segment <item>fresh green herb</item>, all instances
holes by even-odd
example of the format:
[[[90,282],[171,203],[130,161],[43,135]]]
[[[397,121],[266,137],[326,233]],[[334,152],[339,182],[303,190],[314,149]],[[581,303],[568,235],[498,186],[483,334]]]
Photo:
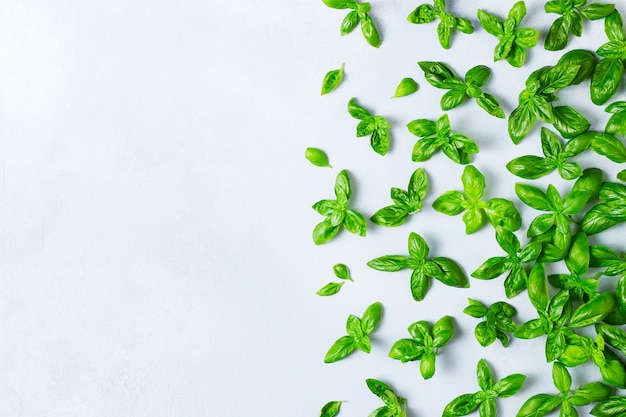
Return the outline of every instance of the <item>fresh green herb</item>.
[[[623,182],[626,182],[626,169],[622,170],[617,174],[617,179]]]
[[[407,191],[396,188],[391,188],[391,198],[394,204],[382,208],[375,213],[371,218],[372,222],[380,226],[393,227],[398,226],[405,223],[410,215],[415,213],[421,211],[428,187],[428,183],[426,175],[422,168],[418,168],[412,175],[409,182]]]
[[[391,98],[397,98],[407,96],[412,94],[416,92],[419,87],[417,83],[411,78],[403,78],[397,87],[394,96]]]
[[[613,12],[615,8],[613,4],[593,3],[586,7],[587,0],[551,0],[546,2],[545,7],[546,13],[555,13],[561,15],[552,24],[545,40],[545,49],[553,51],[564,49],[568,42],[570,34],[579,37],[582,35],[583,27],[583,18],[590,20],[596,20],[604,18]]]
[[[526,49],[533,48],[536,44],[538,39],[539,33],[536,29],[528,28],[517,29],[526,13],[526,7],[524,1],[517,1],[509,12],[508,17],[504,20],[482,10],[478,9],[478,17],[483,28],[489,33],[497,37],[499,41],[495,48],[494,55],[494,61],[505,59],[514,67],[521,67],[524,63],[526,56]]]
[[[371,347],[369,336],[375,329],[382,315],[382,305],[378,302],[372,304],[366,309],[361,318],[351,314],[347,320],[346,327],[347,335],[336,340],[326,354],[324,360],[325,363],[331,363],[343,359],[356,349],[358,349],[366,353],[370,353]]]
[[[484,359],[480,359],[477,365],[476,374],[481,391],[471,394],[464,394],[457,397],[447,404],[443,412],[443,417],[454,417],[467,415],[478,409],[481,417],[494,417],[497,413],[495,398],[506,398],[515,395],[522,387],[525,381],[526,376],[522,374],[511,374],[494,383],[492,373]]]
[[[605,400],[611,396],[613,389],[609,386],[599,382],[594,382],[586,384],[572,391],[571,387],[572,383],[571,377],[565,366],[559,362],[554,362],[553,366],[552,375],[553,382],[559,393],[555,395],[551,394],[538,394],[531,397],[523,404],[516,417],[540,417],[545,415],[560,407],[560,416],[575,416],[579,414],[574,407],[587,405],[593,402],[597,402]]]
[[[335,417],[339,412],[343,401],[331,401],[327,403],[326,403],[321,410],[320,417]]]
[[[351,187],[349,174],[346,170],[342,170],[338,175],[336,179],[334,190],[336,198],[335,200],[324,199],[319,201],[312,206],[314,210],[326,218],[316,226],[313,231],[313,240],[316,245],[327,243],[336,236],[342,226],[351,233],[361,236],[365,236],[367,227],[366,219],[363,215],[347,207],[351,194]]]
[[[322,83],[321,96],[329,93],[338,87],[341,82],[342,82],[344,73],[344,63],[342,63],[340,68],[335,70],[328,71],[325,76]]]
[[[345,17],[341,25],[341,34],[342,36],[352,32],[360,23],[362,33],[367,42],[372,46],[378,48],[381,44],[379,33],[372,19],[369,14],[371,7],[370,3],[360,3],[354,0],[321,0],[329,7],[335,9],[352,9]]]
[[[317,295],[322,296],[330,296],[335,294],[339,292],[342,286],[345,282],[336,283],[332,282],[330,282],[316,292]]]
[[[513,174],[526,179],[536,179],[547,175],[556,169],[561,177],[566,180],[571,180],[579,177],[582,173],[582,169],[577,163],[568,161],[568,159],[579,154],[585,149],[578,145],[580,141],[568,141],[564,148],[556,135],[547,128],[542,127],[541,132],[541,144],[544,157],[532,155],[527,155],[515,158],[508,163],[505,167]]]
[[[511,231],[518,230],[521,225],[521,216],[511,201],[499,198],[493,198],[487,201],[482,200],[485,186],[484,176],[473,165],[467,165],[463,171],[462,180],[464,192],[456,191],[447,191],[433,202],[433,208],[437,211],[450,216],[455,216],[464,212],[463,217],[467,234],[474,233],[484,225],[486,218],[495,228],[502,227]]]
[[[546,193],[532,185],[517,183],[515,189],[517,195],[523,203],[534,209],[545,212],[534,219],[528,227],[527,236],[533,240],[548,242],[565,251],[570,247],[571,239],[571,232],[569,224],[575,222],[573,216],[581,211],[584,207],[598,192],[602,183],[602,173],[599,169],[591,168],[584,171],[582,176],[578,178],[572,187],[572,191],[562,198],[557,190],[553,185],[549,185]],[[584,217],[582,223],[585,224],[585,219],[589,216],[589,211]],[[589,219],[593,224],[598,222]]]
[[[336,277],[340,279],[345,280],[353,281],[352,276],[351,278],[350,272],[347,266],[344,264],[338,263],[340,264],[335,264],[333,267],[333,271]]]
[[[592,408],[590,414],[597,417],[618,417],[623,416],[626,412],[626,397],[622,396],[612,396],[607,399],[599,402]]]
[[[360,122],[357,126],[356,131],[356,136],[361,137],[370,136],[370,141],[372,149],[379,154],[384,156],[388,152],[390,145],[390,136],[389,134],[390,126],[387,120],[383,117],[378,115],[372,116],[370,112],[364,108],[356,104],[356,98],[351,98],[348,104],[348,111],[353,118],[360,120]]]
[[[484,319],[475,328],[474,334],[478,342],[484,347],[491,345],[498,338],[504,347],[508,347],[509,337],[507,333],[516,331],[516,325],[512,318],[516,313],[516,309],[511,305],[505,302],[497,302],[488,307],[479,301],[469,298],[469,306],[464,309],[463,312],[475,318]]]
[[[514,143],[518,144],[523,138],[527,136],[537,120],[552,124],[566,138],[571,138],[588,130],[590,126],[589,121],[577,111],[568,106],[553,107],[551,103],[559,99],[554,94],[568,86],[577,84],[588,78],[595,67],[595,57],[592,52],[581,50],[574,50],[564,54],[555,67],[543,67],[531,73],[526,82],[526,87],[518,96],[518,106],[511,114],[508,121],[508,129],[509,135]]]
[[[416,162],[422,162],[428,160],[437,150],[442,149],[445,155],[453,161],[460,164],[468,164],[470,161],[470,155],[478,153],[480,148],[468,137],[459,133],[451,133],[451,129],[448,115],[444,114],[436,122],[425,119],[419,119],[409,122],[407,126],[408,130],[414,135],[422,138],[414,145],[412,156],[412,160]]]
[[[317,148],[308,147],[310,148],[306,148],[305,154],[305,158],[310,161],[314,165],[320,167],[328,167],[333,168],[329,163],[328,158],[325,152]]]
[[[607,277],[618,276],[619,278],[616,284],[615,290],[617,298],[618,308],[620,312],[626,312],[626,253],[621,252],[621,257],[611,249],[604,246],[590,246],[590,267],[606,267],[602,274]]]
[[[472,68],[466,73],[464,80],[461,80],[452,69],[446,64],[442,62],[434,62],[422,61],[417,63],[424,72],[426,80],[432,85],[437,88],[450,90],[442,96],[440,103],[442,110],[446,111],[456,107],[468,98],[475,98],[478,105],[490,114],[496,117],[505,118],[505,114],[499,104],[498,100],[493,96],[482,91],[482,87],[486,84],[491,74],[491,70],[487,67],[483,65],[479,65]]]
[[[573,146],[579,149],[590,149],[599,154],[606,157],[612,161],[618,163],[622,163],[626,162],[626,148],[620,139],[613,135],[608,133],[592,131],[588,131],[572,139],[578,142]]]
[[[424,379],[429,379],[435,374],[435,359],[440,349],[447,344],[454,334],[453,322],[451,316],[444,316],[435,323],[432,329],[427,321],[419,321],[414,323],[409,326],[408,330],[412,338],[406,338],[396,341],[393,345],[389,353],[389,357],[393,359],[399,360],[403,363],[420,360],[420,373]]]
[[[522,249],[519,240],[514,233],[503,228],[496,228],[496,240],[501,248],[507,253],[507,256],[492,257],[488,259],[475,271],[471,275],[475,278],[486,280],[491,280],[503,274],[507,273],[504,283],[505,292],[508,298],[514,297],[526,288],[527,273],[522,264],[533,262],[537,260],[541,254],[543,247],[541,242],[531,242]]]
[[[605,132],[611,134],[618,134],[624,136],[626,135],[626,101],[619,101],[611,104],[605,109],[605,111],[612,114],[605,127]]]
[[[599,191],[599,198],[601,202],[590,209],[584,216],[581,222],[581,230],[587,234],[595,234],[605,230],[615,225],[626,221],[626,185],[617,183],[605,182],[601,187]]]
[[[427,258],[429,253],[429,247],[424,239],[416,233],[412,232],[409,237],[408,242],[408,246],[409,256],[399,255],[391,255],[379,257],[372,260],[366,264],[377,271],[394,272],[409,269],[413,271],[411,276],[410,285],[413,298],[417,301],[422,301],[430,285],[430,279],[434,278],[449,286],[461,288],[465,288],[469,287],[469,282],[462,268],[455,262],[449,258],[443,257]]]
[[[434,5],[427,4],[423,4],[417,7],[412,13],[408,15],[407,19],[410,23],[419,24],[430,23],[438,19],[440,20],[437,29],[439,41],[442,47],[446,49],[450,49],[451,34],[455,29],[467,34],[471,34],[475,31],[469,19],[456,17],[445,11],[446,5],[445,0],[434,0]]]
[[[615,10],[607,16],[604,22],[605,32],[609,41],[601,46],[596,52],[601,58],[597,65],[592,77],[590,87],[592,103],[599,105],[606,103],[616,92],[621,82],[624,71],[624,65],[626,61],[626,34],[624,30],[621,15],[619,11]]]
[[[385,404],[385,405],[375,410],[368,415],[371,417],[406,417],[406,399],[399,396],[385,383],[376,379],[367,379],[366,383],[371,392],[380,398]]]

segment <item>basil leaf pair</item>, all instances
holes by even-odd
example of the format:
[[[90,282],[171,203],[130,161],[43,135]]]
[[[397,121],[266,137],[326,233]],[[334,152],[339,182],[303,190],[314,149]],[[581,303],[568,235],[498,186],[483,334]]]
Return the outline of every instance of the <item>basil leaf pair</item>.
[[[526,81],[526,87],[518,96],[518,106],[511,114],[508,121],[508,128],[509,136],[516,145],[530,132],[537,120],[552,124],[566,139],[588,131],[590,124],[579,112],[569,106],[553,107],[551,103],[558,99],[555,94],[568,86],[578,84],[587,78],[595,68],[595,57],[592,52],[581,50],[573,50],[564,54],[555,66],[541,68],[533,72]]]
[[[418,90],[419,86],[412,78],[406,77],[408,78],[403,78],[397,87],[395,93],[392,97],[393,98],[405,97],[414,93]]]
[[[602,172],[594,167],[584,171],[574,184],[571,191],[562,198],[557,190],[553,185],[549,185],[545,193],[537,187],[531,185],[516,183],[515,192],[523,203],[534,209],[545,212],[534,219],[528,227],[527,236],[533,240],[546,241],[553,244],[564,251],[569,249],[572,235],[569,224],[574,221],[573,216],[581,211],[584,207],[598,192],[602,183]]]
[[[317,148],[308,147],[305,151],[305,158],[314,165],[320,167],[328,167],[333,168],[329,163],[328,158],[325,152]]]
[[[512,318],[516,313],[516,308],[505,302],[497,302],[488,307],[479,301],[469,298],[469,306],[464,309],[463,312],[475,318],[483,319],[475,328],[474,335],[478,342],[484,347],[491,345],[496,339],[500,341],[504,347],[508,347],[509,337],[507,333],[516,331],[516,325]]]
[[[336,179],[334,188],[336,199],[334,200],[327,199],[319,201],[312,206],[314,210],[326,218],[316,226],[313,231],[313,240],[316,245],[327,243],[334,238],[342,227],[354,234],[365,237],[367,226],[366,220],[364,216],[356,211],[349,208],[348,204],[351,194],[351,187],[349,174],[346,170],[342,170],[338,175]]]
[[[465,288],[469,287],[469,282],[462,268],[455,262],[449,258],[443,257],[428,258],[429,250],[429,246],[423,238],[416,233],[412,232],[409,236],[408,243],[409,256],[399,255],[390,255],[379,257],[371,260],[366,264],[371,268],[379,271],[394,272],[409,269],[413,271],[411,276],[410,285],[413,298],[417,301],[423,300],[430,286],[430,279],[434,278],[449,286],[461,288]]]
[[[348,111],[353,118],[360,120],[360,122],[357,126],[356,131],[356,136],[361,137],[370,136],[370,143],[373,150],[377,153],[383,156],[388,152],[390,145],[390,133],[389,135],[390,126],[388,122],[384,117],[377,115],[373,116],[370,112],[356,103],[356,98],[351,98],[348,104]]]
[[[601,58],[596,67],[591,80],[590,90],[592,102],[598,105],[604,104],[616,93],[622,79],[624,72],[624,66],[626,62],[626,34],[624,30],[621,15],[619,11],[615,10],[607,16],[604,22],[605,32],[610,41],[599,47],[596,52]]]
[[[366,353],[370,353],[371,349],[371,344],[368,335],[374,331],[382,315],[382,306],[378,301],[367,307],[361,318],[351,314],[347,320],[346,327],[347,335],[336,340],[325,355],[324,362],[329,363],[335,362],[344,358],[350,354],[356,349],[360,350]]]
[[[545,49],[553,51],[564,49],[568,42],[570,34],[578,37],[582,36],[583,26],[583,18],[590,20],[596,20],[605,18],[615,10],[614,4],[593,3],[585,8],[587,0],[551,0],[546,2],[544,10],[548,13],[555,13],[561,15],[552,23],[545,40]]]
[[[582,169],[577,163],[568,161],[568,159],[577,155],[586,149],[580,146],[578,141],[571,140],[563,147],[557,136],[547,128],[542,127],[541,132],[541,143],[544,156],[526,155],[516,158],[507,163],[506,168],[515,175],[527,179],[536,179],[547,175],[556,169],[561,177],[566,180],[571,180],[579,177],[582,173]]]
[[[341,36],[351,33],[360,23],[362,33],[367,42],[372,46],[378,48],[381,44],[379,33],[372,19],[368,14],[371,8],[370,3],[360,3],[355,0],[322,0],[328,7],[336,9],[352,9],[345,17],[341,24]]]
[[[584,216],[581,222],[581,230],[588,234],[595,234],[608,229],[619,223],[626,221],[626,185],[622,184],[608,182],[601,185],[599,192],[599,198],[601,202],[590,209]]]
[[[434,153],[441,149],[445,155],[453,161],[460,164],[468,164],[470,161],[470,156],[479,152],[478,146],[468,137],[459,133],[452,133],[449,119],[446,113],[436,121],[437,122],[425,119],[419,119],[411,121],[407,125],[408,130],[414,135],[422,138],[415,144],[412,154],[412,160],[416,162],[422,162],[431,158]]]
[[[386,383],[376,379],[371,378],[366,380],[366,383],[371,392],[380,398],[385,404],[385,405],[375,410],[368,415],[371,417],[406,417],[406,399],[397,395]]]
[[[445,316],[440,319],[431,327],[429,323],[425,321],[419,321],[414,323],[409,326],[408,330],[412,338],[406,338],[396,341],[393,345],[389,353],[389,357],[393,359],[399,360],[403,363],[420,360],[420,373],[424,379],[429,379],[435,374],[435,359],[438,354],[440,348],[446,345],[454,335],[454,328],[451,316]]]
[[[503,274],[507,273],[504,283],[505,293],[508,298],[514,297],[526,288],[527,273],[522,264],[530,263],[538,259],[542,252],[543,246],[541,242],[531,242],[522,249],[519,240],[514,233],[503,228],[496,228],[496,240],[501,248],[507,253],[507,256],[502,256],[489,258],[474,271],[471,275],[475,278],[486,280],[493,279]]]
[[[513,66],[519,68],[524,64],[526,57],[526,49],[533,48],[536,44],[538,39],[539,33],[536,29],[527,28],[517,29],[526,13],[526,7],[524,1],[518,1],[513,6],[505,20],[502,20],[494,15],[479,9],[477,13],[480,22],[483,28],[490,34],[497,37],[499,41],[494,50],[494,61],[505,59]]]
[[[451,67],[442,62],[436,62],[422,61],[417,63],[424,72],[426,80],[432,85],[437,88],[450,90],[442,96],[440,103],[442,110],[446,111],[459,106],[462,103],[468,98],[474,98],[479,106],[491,115],[500,118],[505,118],[505,115],[498,101],[494,96],[483,92],[482,88],[489,78],[491,74],[491,70],[487,67],[483,65],[479,65],[472,68],[467,72],[463,81],[458,77]]]
[[[465,394],[457,397],[447,404],[443,412],[443,417],[454,417],[467,415],[478,409],[481,417],[495,417],[497,414],[496,399],[510,397],[516,394],[522,387],[525,381],[526,376],[522,374],[511,374],[494,383],[492,372],[484,359],[480,359],[477,365],[476,376],[477,374],[478,384],[481,390],[475,393]]]
[[[380,226],[395,227],[405,223],[410,215],[422,210],[424,200],[426,196],[428,185],[426,174],[422,168],[418,168],[411,176],[407,190],[402,190],[398,188],[392,188],[390,193],[393,204],[382,208],[375,213],[371,218],[372,222]]]
[[[475,31],[470,20],[465,18],[456,17],[445,11],[446,5],[446,0],[435,0],[433,5],[427,4],[423,4],[419,6],[408,15],[407,19],[410,23],[417,24],[421,24],[430,23],[436,20],[440,20],[437,28],[437,32],[440,44],[443,48],[448,49],[450,48],[451,35],[453,31],[458,30],[463,33],[471,34]]]
[[[324,77],[322,84],[321,95],[324,95],[329,93],[338,87],[341,82],[342,82],[344,73],[344,62],[339,69],[332,70],[327,72]]]
[[[486,218],[495,228],[502,227],[511,231],[519,230],[521,223],[521,216],[511,201],[499,198],[493,198],[487,201],[482,200],[485,186],[484,176],[473,165],[467,165],[463,171],[462,180],[464,192],[454,191],[447,191],[433,202],[433,208],[437,211],[450,216],[458,215],[464,212],[463,217],[467,234],[474,233],[484,225]]]
[[[579,414],[574,407],[587,405],[593,402],[597,402],[605,400],[611,396],[613,389],[609,386],[598,382],[594,382],[583,385],[574,390],[571,389],[572,381],[571,377],[565,366],[559,362],[554,362],[552,372],[552,380],[559,393],[555,395],[551,394],[538,394],[531,397],[523,404],[516,417],[541,417],[560,407],[560,416],[574,416]]]
[[[337,264],[333,266],[333,271],[336,277],[345,281],[337,283],[335,282],[331,282],[327,284],[319,290],[318,290],[316,294],[322,296],[330,296],[335,294],[339,292],[346,280],[349,281],[353,281],[348,268],[345,264]]]

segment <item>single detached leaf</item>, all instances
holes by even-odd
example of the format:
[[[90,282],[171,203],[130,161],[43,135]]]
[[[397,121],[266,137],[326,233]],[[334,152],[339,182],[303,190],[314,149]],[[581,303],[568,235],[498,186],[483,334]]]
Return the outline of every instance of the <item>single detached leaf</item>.
[[[306,159],[310,161],[314,165],[320,167],[328,167],[333,168],[329,163],[328,158],[325,152],[317,148],[313,148],[309,147],[310,148],[306,148],[305,155]]]
[[[348,267],[344,264],[339,263],[333,266],[333,271],[336,277],[345,280],[353,281],[352,276],[351,278],[350,273]]]
[[[419,87],[417,83],[411,78],[403,78],[400,83],[397,87],[394,96],[391,98],[395,98],[407,96],[417,91]]]
[[[334,417],[339,413],[341,405],[343,401],[330,401],[323,406],[321,410],[320,417]]]
[[[318,290],[316,294],[322,296],[330,296],[335,294],[339,292],[344,282],[336,283],[332,282],[327,284],[319,290]]]
[[[342,63],[340,68],[335,70],[328,71],[324,77],[322,84],[321,95],[324,95],[329,93],[335,89],[339,86],[343,79],[344,69],[344,63]]]

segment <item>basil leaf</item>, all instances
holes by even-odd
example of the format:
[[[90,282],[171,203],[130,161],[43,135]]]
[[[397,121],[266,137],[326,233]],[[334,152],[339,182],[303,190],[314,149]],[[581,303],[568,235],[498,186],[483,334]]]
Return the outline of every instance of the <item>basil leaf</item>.
[[[332,401],[327,403],[323,406],[321,410],[320,417],[334,417],[339,413],[341,405],[343,401]]]
[[[476,398],[475,394],[464,394],[455,398],[449,403],[445,407],[443,413],[443,417],[450,417],[463,416],[469,414],[478,408],[480,403]]]
[[[336,277],[340,279],[346,280],[353,281],[348,268],[345,264],[335,264],[333,267],[333,271]]]
[[[424,4],[417,7],[412,13],[408,15],[407,20],[411,23],[418,24],[429,23],[437,19],[438,16],[435,10],[430,4]]]
[[[556,408],[561,403],[560,398],[547,394],[538,394],[529,398],[522,406],[518,412],[516,417],[540,417],[546,415]]]
[[[478,105],[485,110],[491,115],[500,118],[505,118],[504,112],[500,106],[498,100],[493,96],[487,93],[485,93],[483,97],[478,97],[476,100]]]
[[[436,279],[449,286],[460,288],[469,288],[469,282],[462,268],[454,261],[445,257],[438,257],[431,260],[443,271],[443,275],[439,277],[435,276]]]
[[[335,294],[339,292],[344,282],[336,283],[332,282],[327,284],[315,293],[318,295],[321,296],[330,296]]]
[[[626,111],[620,111],[614,113],[608,120],[605,128],[605,132],[611,134],[615,134],[626,135]]]
[[[569,28],[563,17],[558,17],[552,24],[549,29],[544,45],[545,49],[551,51],[555,51],[564,49],[567,44],[569,35]]]
[[[326,354],[324,360],[325,363],[331,363],[335,362],[344,358],[354,351],[356,347],[355,340],[350,336],[343,336],[336,341],[335,341],[331,347]]]
[[[556,166],[553,160],[533,155],[526,155],[514,159],[507,163],[506,168],[513,174],[519,177],[527,179],[536,179],[544,176],[555,170]]]
[[[491,75],[491,71],[488,66],[482,65],[478,65],[468,70],[465,76],[465,81],[467,84],[471,84],[476,86],[481,87],[487,82]]]
[[[380,320],[382,315],[382,306],[380,302],[376,302],[367,307],[365,311],[362,316],[361,322],[361,326],[364,334],[368,335],[372,333],[375,328]]]
[[[489,259],[482,264],[479,268],[472,273],[471,276],[478,279],[488,280],[493,279],[501,275],[505,272],[510,269],[507,258],[503,257],[495,257]]]
[[[493,387],[493,390],[497,392],[499,397],[504,398],[510,397],[516,394],[522,387],[525,381],[526,376],[522,374],[511,374],[496,382]]]
[[[444,214],[451,216],[457,215],[464,211],[464,205],[465,199],[462,193],[458,191],[447,191],[435,200],[432,205],[435,210]]]
[[[553,107],[554,123],[555,128],[559,131],[564,138],[571,138],[587,131],[590,127],[590,123],[587,119],[574,109],[568,106],[559,106],[557,107]]]
[[[605,32],[610,41],[622,41],[626,40],[626,35],[624,32],[622,20],[620,12],[617,10],[615,10],[606,17],[604,23]]]
[[[310,147],[306,149],[305,154],[305,158],[310,161],[314,165],[320,167],[328,167],[333,168],[329,163],[328,158],[325,152],[319,149]]]
[[[586,303],[580,306],[573,314],[569,324],[570,327],[575,328],[585,327],[599,322],[610,313],[612,312],[616,304],[616,298],[614,293],[606,292],[598,295]]]
[[[534,264],[528,276],[528,280],[527,284],[528,290],[528,295],[532,305],[539,311],[546,311],[550,300],[548,292],[545,269],[543,263],[538,262]]]
[[[515,330],[514,335],[516,338],[527,339],[533,339],[542,336],[546,334],[548,330],[545,323],[540,319],[533,319],[521,325]]]
[[[316,245],[324,244],[333,239],[338,232],[341,226],[333,226],[329,218],[326,218],[325,220],[316,225],[313,231],[313,240]]]
[[[472,165],[467,165],[464,170],[461,178],[464,190],[465,195],[469,197],[470,200],[479,200],[483,195],[484,190],[485,186],[485,180],[483,175]]]
[[[323,80],[322,85],[321,95],[327,94],[337,88],[342,81],[343,77],[344,63],[342,63],[340,68],[335,70],[328,71],[325,76]]]
[[[491,372],[485,360],[484,359],[480,359],[477,364],[477,368],[476,373],[479,386],[482,391],[487,391],[492,389],[493,384],[493,380]]]
[[[552,370],[552,376],[553,382],[555,386],[561,393],[565,393],[569,391],[572,383],[571,377],[569,373],[563,364],[559,362],[554,362]]]
[[[542,94],[550,94],[561,90],[571,84],[579,71],[580,67],[576,65],[557,65],[545,71],[540,77],[541,89]]]
[[[495,36],[499,36],[504,34],[504,30],[503,23],[500,19],[495,16],[480,9],[478,9],[477,14],[482,27],[490,34]]]
[[[408,210],[406,208],[395,205],[391,205],[382,208],[376,212],[374,214],[371,218],[372,222],[378,225],[388,227],[395,227],[399,226],[403,224],[408,220],[409,214]]]
[[[361,19],[361,25],[362,33],[365,38],[370,45],[377,48],[380,47],[381,43],[380,37],[378,32],[373,22],[373,21],[369,15],[365,14]]]
[[[515,183],[515,191],[517,195],[523,203],[534,209],[542,211],[550,211],[551,207],[548,201],[545,193],[538,188],[534,186],[520,183]]]
[[[371,113],[369,111],[362,107],[357,104],[356,105],[356,100],[355,98],[351,98],[348,103],[348,111],[350,115],[354,118],[358,119],[363,120],[368,117],[371,117]]]
[[[347,231],[351,233],[356,234],[360,236],[365,236],[367,228],[365,217],[359,213],[353,210],[348,209],[345,213],[346,215],[343,224]]]
[[[594,53],[590,51],[581,49],[577,49],[566,52],[558,61],[557,65],[568,65],[573,66],[578,65],[579,69],[578,73],[570,85],[577,85],[590,77],[596,65],[596,57]]]
[[[418,89],[418,84],[411,78],[403,78],[400,83],[397,87],[395,93],[392,98],[403,97],[415,93]]]
[[[617,59],[605,58],[600,60],[596,67],[591,80],[591,99],[594,104],[599,105],[606,103],[616,92],[624,72],[624,65],[621,59]]]
[[[442,347],[448,343],[450,339],[454,336],[454,329],[453,324],[452,317],[448,316],[445,316],[441,318],[434,324],[432,334],[433,332],[433,346],[437,348]]]
[[[445,22],[440,22],[437,26],[437,33],[440,44],[444,49],[450,49],[451,31],[452,28],[444,23]]]
[[[346,15],[343,20],[341,24],[340,30],[340,34],[343,36],[348,34],[352,32],[357,26],[360,20],[358,13],[355,9]]]
[[[475,318],[481,318],[487,315],[487,309],[485,305],[479,301],[469,298],[468,297],[469,306],[464,309],[463,312]]]
[[[443,95],[440,101],[440,106],[442,110],[446,111],[457,107],[465,100],[466,94],[464,90],[456,89],[452,89]]]
[[[407,125],[408,130],[413,134],[419,137],[424,137],[432,135],[436,133],[436,122],[424,119],[418,119],[410,122]]]
[[[588,7],[584,8],[581,12],[586,19],[591,20],[596,20],[604,18],[611,14],[615,9],[615,5],[613,4],[592,3]]]
[[[357,7],[356,1],[354,0],[322,0],[325,5],[331,8],[338,9],[345,9],[349,8],[354,9]]]
[[[594,135],[590,145],[591,149],[615,162],[620,163],[626,162],[626,148],[620,140],[614,136],[606,133],[601,133],[599,132]]]
[[[398,255],[389,255],[376,258],[366,263],[371,268],[376,270],[390,272],[394,272],[402,270],[408,268],[408,258],[404,256]]]
[[[598,402],[592,409],[590,413],[594,416],[599,417],[618,417],[626,413],[626,397],[619,396],[615,396],[607,399],[603,401]]]
[[[388,356],[393,359],[399,360],[403,363],[411,361],[419,360],[424,352],[424,347],[422,346],[416,341],[412,339],[400,339],[393,344]]]
[[[525,104],[514,109],[509,118],[508,123],[508,129],[509,135],[514,144],[518,144],[523,138],[527,136],[536,121],[536,117],[529,104]]]

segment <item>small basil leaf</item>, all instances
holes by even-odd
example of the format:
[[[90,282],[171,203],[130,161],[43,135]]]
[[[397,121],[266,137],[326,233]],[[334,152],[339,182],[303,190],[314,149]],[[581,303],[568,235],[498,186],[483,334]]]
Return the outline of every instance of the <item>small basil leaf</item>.
[[[336,277],[345,280],[353,281],[348,268],[345,264],[335,264],[333,267],[333,271]]]
[[[404,97],[414,93],[418,90],[419,87],[416,81],[411,78],[403,78],[397,87],[395,93],[392,98]]]
[[[321,296],[330,296],[335,294],[339,292],[344,282],[336,283],[332,282],[327,284],[315,293],[318,295]]]
[[[305,158],[310,161],[314,165],[320,167],[328,167],[333,168],[329,163],[328,158],[325,152],[317,148],[313,148],[309,147],[310,148],[306,148],[305,154]]]
[[[399,226],[403,224],[408,220],[409,214],[407,208],[395,205],[391,205],[382,208],[376,212],[374,214],[371,218],[372,222],[380,226],[391,227],[395,227]]]
[[[339,86],[343,79],[344,69],[344,63],[342,63],[340,68],[335,70],[328,71],[325,76],[323,80],[321,94],[322,95],[328,94]]]
[[[348,13],[344,18],[341,24],[340,28],[340,32],[342,36],[346,35],[352,32],[356,28],[358,24],[360,19],[357,11],[353,10]]]
[[[326,354],[324,360],[325,363],[331,363],[335,362],[344,358],[354,351],[356,344],[354,339],[350,336],[345,335],[347,336],[343,336],[333,343],[333,344]]]
[[[342,402],[343,401],[332,401],[327,403],[323,406],[321,410],[320,417],[334,417],[339,413]]]
[[[398,255],[389,255],[376,258],[366,263],[371,268],[376,270],[390,272],[394,272],[402,270],[408,268],[408,258],[404,256]]]
[[[382,306],[380,302],[376,302],[367,307],[367,308],[363,314],[361,320],[361,325],[363,332],[367,335],[373,332],[375,328],[380,320],[382,315]]]

